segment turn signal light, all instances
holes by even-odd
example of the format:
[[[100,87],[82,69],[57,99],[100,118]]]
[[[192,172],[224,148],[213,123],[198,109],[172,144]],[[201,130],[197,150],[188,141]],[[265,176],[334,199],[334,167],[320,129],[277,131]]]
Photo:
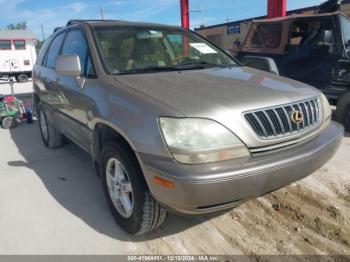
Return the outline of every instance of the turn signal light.
[[[155,178],[153,180],[154,184],[158,185],[163,186],[169,189],[173,189],[175,186],[173,182],[157,177],[153,177]]]

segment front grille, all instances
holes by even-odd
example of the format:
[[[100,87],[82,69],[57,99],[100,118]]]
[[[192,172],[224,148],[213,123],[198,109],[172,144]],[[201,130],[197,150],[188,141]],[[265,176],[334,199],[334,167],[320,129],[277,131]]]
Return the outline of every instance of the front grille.
[[[321,116],[319,103],[317,98],[306,100],[290,104],[278,106],[246,113],[244,115],[245,118],[258,137],[264,139],[270,139],[292,135],[311,129],[319,124]],[[304,121],[298,124],[294,123],[291,116],[294,111],[297,111],[301,113]]]

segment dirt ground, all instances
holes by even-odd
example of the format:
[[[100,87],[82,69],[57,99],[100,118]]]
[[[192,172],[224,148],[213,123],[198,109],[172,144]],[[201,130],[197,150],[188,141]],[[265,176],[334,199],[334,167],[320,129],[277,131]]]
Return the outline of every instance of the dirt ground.
[[[316,254],[321,255],[329,255],[350,254],[350,139],[348,134],[337,155],[324,167],[309,177],[288,187],[282,189],[255,200],[250,201],[243,205],[225,214],[207,221],[207,229],[213,239],[197,237],[198,235],[188,235],[194,243],[204,244],[214,253],[221,249],[215,244],[215,240],[223,238],[229,246],[246,255],[281,255],[285,254],[308,255]],[[194,248],[196,252],[204,253],[207,249],[201,250]]]

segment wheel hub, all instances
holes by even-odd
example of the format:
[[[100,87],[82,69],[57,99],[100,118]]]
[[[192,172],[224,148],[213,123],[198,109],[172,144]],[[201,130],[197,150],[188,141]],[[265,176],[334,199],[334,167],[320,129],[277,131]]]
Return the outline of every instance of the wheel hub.
[[[133,192],[129,177],[123,164],[116,158],[112,158],[108,160],[106,168],[106,178],[108,190],[109,194],[114,206],[119,214],[125,218],[130,217],[132,213],[134,204],[133,197]]]

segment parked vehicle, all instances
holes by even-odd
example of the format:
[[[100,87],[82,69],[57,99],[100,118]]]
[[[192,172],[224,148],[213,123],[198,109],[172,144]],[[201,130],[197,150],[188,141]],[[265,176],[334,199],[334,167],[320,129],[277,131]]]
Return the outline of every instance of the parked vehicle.
[[[260,69],[268,70],[270,69],[263,57],[267,57],[274,60],[281,75],[300,81],[320,89],[327,97],[332,104],[337,106],[336,116],[338,121],[344,125],[350,133],[350,21],[348,17],[339,12],[328,12],[335,11],[338,7],[339,1],[330,0],[320,7],[319,14],[297,15],[289,16],[282,18],[259,20],[253,22],[241,50],[238,54],[238,59],[247,65]]]
[[[57,148],[64,144],[63,136],[67,137],[90,154],[101,178],[106,197],[114,217],[124,230],[132,234],[142,234],[158,227],[165,218],[167,210],[188,215],[200,215],[233,208],[246,201],[290,184],[309,175],[328,161],[336,151],[343,136],[343,127],[331,121],[331,110],[326,97],[318,90],[296,81],[242,66],[226,53],[195,33],[174,26],[116,21],[94,21],[72,20],[65,27],[56,31],[44,44],[34,68],[33,79],[37,109],[43,141],[48,148]]]
[[[27,82],[30,77],[31,77],[34,64],[36,60],[36,51],[35,47],[36,37],[34,33],[28,31],[22,30],[0,30],[0,78],[5,78],[14,77],[19,82]]]

